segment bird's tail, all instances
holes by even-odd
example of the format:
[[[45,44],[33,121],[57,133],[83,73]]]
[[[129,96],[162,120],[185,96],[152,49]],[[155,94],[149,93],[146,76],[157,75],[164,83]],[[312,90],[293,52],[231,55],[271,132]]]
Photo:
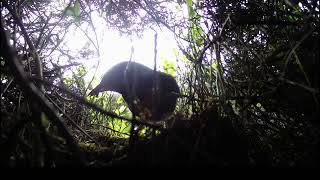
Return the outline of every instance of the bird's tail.
[[[88,95],[91,96],[97,96],[99,94],[100,90],[99,84],[98,86],[91,91]]]

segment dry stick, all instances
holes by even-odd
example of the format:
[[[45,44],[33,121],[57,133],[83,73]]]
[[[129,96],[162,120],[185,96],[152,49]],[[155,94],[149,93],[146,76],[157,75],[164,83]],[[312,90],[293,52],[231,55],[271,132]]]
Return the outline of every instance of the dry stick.
[[[39,37],[38,38],[36,44],[35,42],[35,47],[38,48],[40,44],[41,40],[43,37],[45,32],[44,31],[47,26],[48,25],[51,18],[52,17],[47,17],[47,18],[46,22],[45,22],[43,27],[41,28]]]
[[[135,101],[136,93],[135,89],[136,83],[136,68],[132,67],[133,75],[133,80],[132,84],[133,84],[132,92],[131,93],[128,81],[129,82],[128,76],[129,66],[132,62],[130,58],[130,61],[127,63],[126,68],[124,72],[124,77],[126,84],[125,82],[125,87],[126,91],[129,96],[129,102],[131,102],[127,104],[131,104],[130,107],[132,104],[132,117],[130,133],[129,142],[129,147],[132,151],[134,144],[138,132],[135,132],[136,120],[136,105]],[[131,50],[131,56],[132,54],[133,50],[132,52]]]
[[[134,0],[135,4],[136,2],[139,7],[140,5],[140,8],[144,10],[157,24],[160,29],[161,30],[162,30],[160,25],[162,24],[164,26],[170,31],[177,37],[179,37],[179,38],[184,40],[185,41],[189,42],[187,38],[186,40],[185,38],[180,36],[180,34],[177,34],[174,29],[173,29],[165,22],[160,19],[163,19],[159,17],[157,13],[152,10],[155,9],[151,6],[145,1],[147,7],[144,7],[141,3],[140,1],[136,0]]]
[[[223,77],[223,67],[221,61],[221,54],[220,43],[218,40],[214,45],[216,55],[217,71],[217,80],[221,81],[219,83],[219,84],[217,83],[218,92],[217,90],[218,95],[222,94],[223,99],[224,103],[226,99],[225,90],[225,83]],[[231,22],[230,15],[229,13],[227,17],[222,25],[221,29],[219,33],[219,37],[221,37],[225,27],[228,22]],[[221,91],[222,89],[222,93]]]
[[[107,126],[106,126],[99,124],[92,124],[94,125],[102,127],[108,130],[110,130],[119,134],[121,134],[125,135],[130,136],[130,134],[123,132],[121,132],[117,130],[115,130]]]
[[[279,79],[281,81],[285,82],[285,83],[300,87],[301,88],[302,88],[310,92],[315,95],[318,94],[319,94],[319,90],[308,86],[302,84],[297,82],[292,81],[282,77],[278,77],[280,78],[276,78]]]
[[[41,90],[40,90],[29,80],[24,71],[15,54],[14,50],[10,47],[9,43],[3,24],[3,19],[1,16],[1,26],[0,30],[1,38],[1,48],[3,51],[3,57],[6,61],[13,72],[14,75],[16,75],[17,81],[26,94],[26,95],[30,95],[33,100],[39,104],[39,106],[43,108],[42,110],[48,115],[49,119],[53,124],[57,126],[59,131],[61,132],[63,137],[65,137],[66,141],[70,146],[70,150],[76,155],[79,165],[85,165],[85,161],[83,152],[80,149],[77,143],[73,137],[63,123],[63,119],[60,118],[55,112],[54,108],[51,103],[47,100]]]
[[[12,78],[11,79],[1,92],[0,98],[2,99],[3,94],[5,93],[10,86],[14,79],[14,77]],[[4,86],[3,83],[2,86]]]
[[[201,61],[202,57],[203,59],[204,54],[208,48],[212,47],[212,45],[215,45],[215,47],[217,66],[218,70],[217,71],[217,80],[220,80],[220,87],[218,83],[217,84],[218,92],[217,90],[218,95],[222,94],[223,102],[224,102],[226,97],[225,96],[224,83],[222,75],[222,69],[220,53],[220,45],[219,41],[223,30],[226,24],[230,19],[229,14],[228,17],[223,24],[220,32],[218,36],[212,40],[211,40],[209,44],[206,45],[200,53],[196,61],[196,63],[202,62]],[[198,132],[197,138],[195,143],[190,152],[189,157],[189,163],[192,163],[194,156],[196,150],[199,145],[202,133],[203,133],[203,127],[201,127]],[[219,91],[221,87],[222,93],[219,92]]]
[[[36,72],[39,79],[43,79],[43,70],[42,63],[36,50],[32,42],[29,37],[27,32],[23,25],[22,21],[21,20],[17,15],[15,11],[5,2],[3,2],[4,7],[6,7],[12,16],[13,18],[16,22],[20,28],[23,35],[30,49],[34,59],[37,65],[37,67]],[[40,88],[42,92],[44,92],[44,88],[41,84]]]
[[[92,137],[84,130],[75,122],[71,119],[71,117],[64,112],[49,96],[46,96],[51,103],[67,118],[71,124],[75,127],[90,139],[98,145],[100,145],[100,143],[98,142]]]
[[[55,67],[52,69],[48,71],[45,71],[44,74],[50,74],[56,72],[54,71],[59,71],[59,70],[68,68],[74,66],[78,66],[82,64],[78,63],[72,63],[70,64],[64,65]]]
[[[71,96],[77,100],[79,102],[87,106],[88,107],[93,109],[103,114],[111,117],[114,118],[122,119],[130,122],[134,122],[135,124],[148,126],[149,127],[160,130],[165,130],[159,126],[149,123],[145,121],[141,121],[133,119],[130,119],[122,116],[118,116],[118,115],[112,112],[109,112],[105,110],[97,105],[91,102],[90,102],[83,97],[80,96],[65,88],[61,87],[57,85],[54,85],[49,82],[35,78],[31,77],[30,79],[32,80],[39,81],[39,82],[45,84],[43,85],[51,86],[57,88],[63,92]]]
[[[48,30],[49,32],[47,33],[46,40],[50,40],[52,33],[55,28],[56,27],[57,27],[64,18],[65,16],[64,12],[61,17],[50,30]],[[63,37],[59,39],[61,40],[57,42],[55,46],[56,47],[53,47],[51,51],[47,56],[49,57],[58,47],[62,42],[66,34],[66,30],[65,31],[65,32],[63,36],[61,36]],[[44,40],[40,48],[41,49],[43,49],[45,42]],[[70,23],[69,25],[65,25],[65,29],[69,28],[67,27],[71,25]]]
[[[95,69],[94,73],[89,83],[84,92],[86,93],[89,88],[91,85],[93,81],[95,76],[96,76],[98,68],[99,68],[100,62],[100,58],[101,60],[99,49],[99,44],[97,40],[97,46],[87,33],[83,30],[78,26],[76,27],[79,27],[79,28],[89,40],[92,43],[96,50],[98,54],[98,60],[97,65]],[[93,26],[93,31],[95,32],[96,38],[97,36],[96,32]]]
[[[157,66],[157,33],[155,30],[154,41],[154,71],[153,76],[154,74],[153,81],[153,86],[152,97],[153,95],[152,101],[153,105],[152,106],[152,110],[153,120],[155,120],[156,110],[157,107],[156,107],[158,100],[158,83]]]
[[[156,116],[156,109],[158,108],[159,96],[158,89],[159,91],[159,84],[160,84],[159,80],[159,76],[157,72],[157,41],[158,35],[156,31],[154,30],[155,31],[154,38],[154,64],[153,81],[152,102],[152,119],[155,120]],[[153,128],[152,133],[152,137],[156,137],[155,136],[156,131]],[[154,157],[156,157],[157,156],[153,153],[156,151],[153,151],[152,154],[152,161],[154,161]],[[153,147],[155,147],[154,145]]]
[[[216,80],[217,86],[217,91],[218,95],[222,95],[223,99],[221,100],[225,101],[225,86],[223,78],[223,74],[222,70],[223,72],[220,53],[221,52],[220,47],[220,43],[218,42],[214,44],[215,46],[216,59],[217,67],[217,76]]]
[[[282,77],[284,77],[284,75],[285,75],[288,63],[291,58],[291,57],[295,52],[296,49],[301,45],[303,41],[307,39],[312,33],[315,29],[316,28],[313,28],[311,29],[306,33],[305,34],[294,46],[290,51],[287,56],[285,60],[284,66],[282,72]]]

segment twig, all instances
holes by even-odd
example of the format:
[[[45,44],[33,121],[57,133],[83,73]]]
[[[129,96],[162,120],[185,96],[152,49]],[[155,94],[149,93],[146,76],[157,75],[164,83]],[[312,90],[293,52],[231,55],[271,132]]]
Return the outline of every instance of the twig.
[[[46,96],[53,105],[67,118],[70,123],[85,135],[94,142],[98,145],[100,145],[100,143],[98,142],[92,137],[84,130],[75,122],[58,106],[50,97],[46,95]]]
[[[286,58],[282,72],[282,76],[284,76],[286,72],[287,66],[288,63],[292,55],[293,54],[294,54],[296,49],[300,46],[303,41],[308,38],[315,29],[314,27],[313,29],[311,29],[306,33],[304,35],[294,46],[290,51],[287,57]]]
[[[8,39],[3,26],[3,19],[1,16],[1,26],[0,30],[1,36],[1,48],[3,51],[3,58],[4,58],[15,75],[19,84],[26,94],[30,96],[42,109],[48,116],[50,121],[57,126],[58,130],[61,132],[63,137],[65,137],[66,141],[70,146],[70,150],[76,155],[79,165],[85,165],[85,161],[83,152],[80,149],[77,143],[71,134],[65,126],[62,119],[57,115],[54,108],[51,103],[47,100],[41,90],[38,89],[27,77],[12,48],[10,47]]]
[[[11,84],[13,82],[14,78],[11,78],[11,79],[5,87],[1,92],[1,94],[0,98],[2,98],[3,94],[4,94]]]
[[[44,85],[51,86],[57,88],[63,92],[71,96],[77,100],[79,102],[87,106],[88,107],[93,109],[103,114],[111,117],[114,118],[122,119],[128,121],[133,122],[139,125],[144,125],[155,129],[162,130],[164,129],[159,126],[157,126],[153,124],[143,121],[145,122],[143,122],[139,120],[130,119],[125,117],[119,116],[116,114],[112,112],[107,111],[103,109],[97,105],[93,103],[88,101],[83,97],[80,96],[65,88],[55,85],[54,85],[49,82],[32,77],[29,78],[32,80],[34,80],[44,84]]]
[[[159,102],[158,99],[159,101],[158,92],[158,84],[159,78],[158,80],[157,65],[157,37],[158,35],[156,31],[155,30],[154,41],[154,71],[153,76],[154,74],[153,83],[153,88],[152,97],[153,95],[152,102],[153,100],[152,105],[153,103],[152,111],[153,119],[155,119],[157,102]]]
[[[20,28],[23,35],[30,49],[34,59],[37,65],[37,75],[39,79],[43,79],[43,70],[42,63],[36,50],[31,40],[30,39],[28,34],[21,20],[17,15],[15,11],[6,3],[8,2],[3,1],[2,3],[8,10]],[[44,87],[42,86],[40,86],[41,91],[44,91]]]
[[[278,78],[278,79],[289,84],[301,87],[302,88],[311,92],[312,93],[318,94],[319,92],[319,90],[306,86],[300,83],[295,82],[281,77]]]

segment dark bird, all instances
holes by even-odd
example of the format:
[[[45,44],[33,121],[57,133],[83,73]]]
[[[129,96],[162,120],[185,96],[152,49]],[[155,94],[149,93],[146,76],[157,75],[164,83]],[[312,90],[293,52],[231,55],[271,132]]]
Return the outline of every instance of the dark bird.
[[[149,119],[157,121],[163,120],[175,110],[177,98],[179,93],[179,88],[176,80],[171,75],[161,72],[153,70],[139,63],[126,61],[118,64],[105,73],[99,85],[92,90],[88,95],[97,95],[101,92],[106,91],[112,91],[120,93],[123,97],[132,113],[143,119]],[[153,89],[157,89],[157,91],[153,91]]]

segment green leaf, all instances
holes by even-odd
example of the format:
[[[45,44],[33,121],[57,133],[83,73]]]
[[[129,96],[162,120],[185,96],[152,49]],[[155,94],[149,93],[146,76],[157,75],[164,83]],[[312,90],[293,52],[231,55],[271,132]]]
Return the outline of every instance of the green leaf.
[[[76,21],[79,21],[80,20],[80,16],[81,12],[80,4],[79,0],[77,0],[74,4],[73,6],[69,6],[65,8],[65,14],[66,16],[70,16],[74,17]]]
[[[116,103],[118,104],[122,104],[123,102],[123,98],[120,96],[118,96]]]
[[[176,71],[175,70],[175,66],[174,61],[164,60],[164,64],[163,66],[164,72],[169,74],[173,76]]]
[[[73,6],[74,10],[74,15],[77,17],[81,16],[80,15],[80,4],[79,0],[77,0],[75,3],[74,8]]]
[[[217,70],[217,64],[216,63],[212,63],[212,65],[211,65],[214,70]]]
[[[47,130],[47,132],[50,126],[50,122],[48,118],[45,113],[42,112],[41,115],[41,123],[45,128]]]
[[[256,106],[257,107],[262,111],[265,112],[266,111],[263,106],[259,103],[257,103]]]
[[[193,8],[192,7],[192,0],[187,0],[186,2],[188,10],[188,15],[191,20],[195,15],[195,12]]]
[[[201,46],[203,43],[203,39],[200,38],[196,40],[196,42],[197,46]]]
[[[74,14],[73,9],[70,7],[66,7],[65,10],[65,15],[69,16],[73,16]]]

